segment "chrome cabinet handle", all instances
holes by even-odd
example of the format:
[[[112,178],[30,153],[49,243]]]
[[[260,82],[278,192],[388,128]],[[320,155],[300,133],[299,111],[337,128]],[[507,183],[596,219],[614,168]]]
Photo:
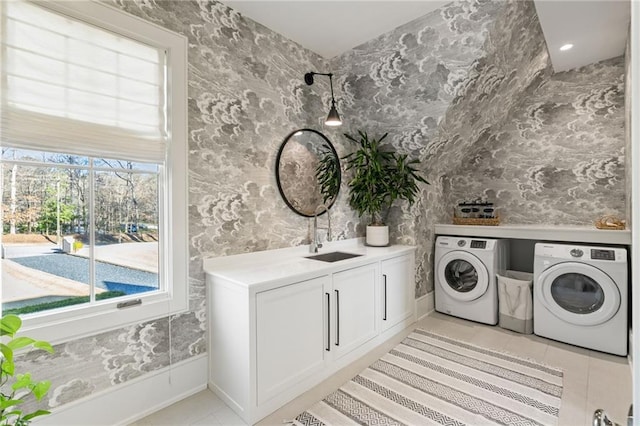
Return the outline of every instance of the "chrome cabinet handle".
[[[383,287],[384,293],[384,303],[383,320],[386,321],[387,319],[387,275],[385,274],[383,274],[384,284],[384,289]]]
[[[336,340],[335,345],[338,346],[340,345],[340,337],[339,333],[340,327],[340,323],[339,296],[339,290],[335,290],[336,296]]]

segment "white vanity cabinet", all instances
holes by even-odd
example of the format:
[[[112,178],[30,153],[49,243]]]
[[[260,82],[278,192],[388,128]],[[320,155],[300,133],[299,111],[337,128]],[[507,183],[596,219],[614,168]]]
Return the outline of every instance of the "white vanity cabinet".
[[[414,307],[415,289],[405,284],[413,280],[414,268],[414,261],[413,256],[407,255],[397,257],[381,261],[381,317],[382,321],[381,330],[383,332],[401,322],[412,316],[414,311]]]
[[[299,248],[284,249],[208,259],[204,261],[207,284],[209,339],[209,387],[248,424],[255,423],[377,346],[414,322],[414,301],[406,296],[414,292],[414,247],[396,246],[374,249],[358,244],[340,249],[360,256],[350,259],[331,263],[308,259],[309,253]],[[382,319],[385,300],[387,320]],[[386,288],[386,299],[382,299],[382,291]],[[383,281],[384,274],[387,281],[385,288]]]

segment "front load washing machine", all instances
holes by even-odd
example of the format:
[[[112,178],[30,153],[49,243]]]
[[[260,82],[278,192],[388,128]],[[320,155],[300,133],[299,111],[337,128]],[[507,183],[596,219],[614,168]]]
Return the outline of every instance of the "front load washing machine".
[[[447,236],[439,236],[436,241],[434,264],[435,309],[439,312],[482,323],[494,325],[498,323],[498,300],[496,278],[496,273],[506,270],[508,263],[508,241],[496,239],[453,237]]]
[[[625,248],[616,248],[574,245],[537,243],[535,247],[534,270],[534,334],[571,344],[623,356],[627,354],[627,319],[628,311],[627,268],[627,254]]]

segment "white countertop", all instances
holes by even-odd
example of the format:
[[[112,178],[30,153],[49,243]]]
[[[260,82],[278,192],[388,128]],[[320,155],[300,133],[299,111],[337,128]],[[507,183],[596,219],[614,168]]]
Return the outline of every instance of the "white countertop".
[[[605,244],[626,245],[631,245],[631,230],[601,230],[594,227],[583,226],[551,225],[510,225],[488,226],[441,224],[435,224],[435,235],[468,236],[522,239],[534,240],[579,242]]]
[[[264,285],[268,287],[270,283],[281,282],[285,279],[300,281],[363,265],[396,255],[401,255],[415,250],[415,246],[394,245],[386,247],[375,247],[365,246],[362,238],[324,243],[324,248],[319,249],[317,253],[310,253],[308,245],[234,255],[203,259],[203,266],[205,273],[245,287],[260,286]],[[326,262],[305,258],[317,254],[327,253],[337,251],[363,255],[357,257],[335,262]]]

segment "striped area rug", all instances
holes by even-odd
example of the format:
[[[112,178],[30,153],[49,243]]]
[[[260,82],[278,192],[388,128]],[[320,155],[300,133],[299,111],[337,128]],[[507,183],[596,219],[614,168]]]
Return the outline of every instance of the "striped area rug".
[[[476,346],[417,328],[401,343],[339,389],[295,418],[295,425],[401,425],[426,425],[431,424],[454,425],[557,425],[562,389],[563,372],[532,361]]]

